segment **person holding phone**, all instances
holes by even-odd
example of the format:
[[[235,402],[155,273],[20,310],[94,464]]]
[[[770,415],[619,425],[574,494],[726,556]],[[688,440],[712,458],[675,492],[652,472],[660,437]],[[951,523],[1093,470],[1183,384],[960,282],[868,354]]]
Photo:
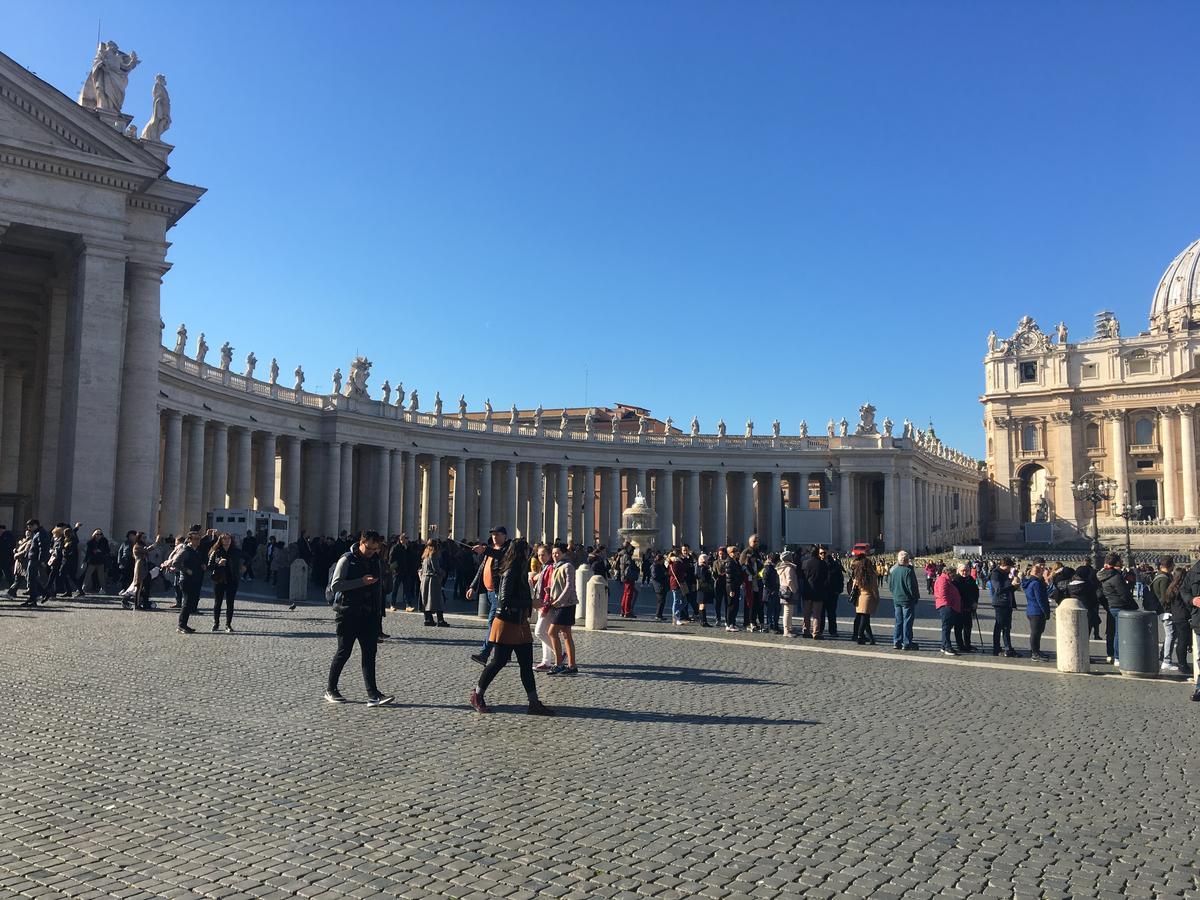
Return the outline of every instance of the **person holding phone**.
[[[338,689],[338,681],[342,670],[351,655],[355,641],[359,644],[363,677],[368,696],[367,707],[389,706],[396,698],[380,691],[376,683],[376,656],[381,624],[378,612],[382,599],[382,569],[378,554],[383,539],[376,531],[366,530],[361,533],[357,542],[337,561],[329,586],[332,592],[338,644],[330,667],[324,699],[331,703],[345,703],[345,699]]]

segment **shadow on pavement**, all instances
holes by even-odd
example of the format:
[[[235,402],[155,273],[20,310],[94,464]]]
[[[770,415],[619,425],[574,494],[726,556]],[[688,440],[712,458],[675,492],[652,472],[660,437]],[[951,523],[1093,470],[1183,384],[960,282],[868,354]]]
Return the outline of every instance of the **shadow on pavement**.
[[[580,675],[603,678],[616,678],[658,681],[676,681],[700,684],[761,685],[777,685],[781,683],[762,679],[749,677],[737,672],[673,666],[626,664],[585,664]]]

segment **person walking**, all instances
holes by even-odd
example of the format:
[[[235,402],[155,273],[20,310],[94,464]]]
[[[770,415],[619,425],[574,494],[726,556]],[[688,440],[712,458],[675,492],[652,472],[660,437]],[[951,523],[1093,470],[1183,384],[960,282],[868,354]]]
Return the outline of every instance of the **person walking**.
[[[421,607],[424,614],[424,626],[449,626],[444,617],[444,598],[442,589],[444,574],[439,558],[438,545],[436,539],[428,539],[422,554],[419,574],[420,584]]]
[[[552,554],[553,567],[548,587],[549,620],[548,637],[556,652],[555,668],[547,674],[573,676],[577,674],[575,647],[572,634],[578,600],[575,585],[575,568],[569,560],[566,543],[556,542],[553,547]]]
[[[556,667],[560,654],[557,644],[551,642],[549,631],[551,622],[550,615],[550,581],[553,574],[553,560],[550,546],[542,544],[537,547],[535,557],[531,564],[530,582],[532,603],[538,607],[538,616],[534,630],[535,636],[542,645],[542,655],[541,662],[533,667],[536,672],[550,672]]]
[[[888,583],[894,609],[894,619],[893,642],[894,649],[913,651],[919,650],[919,646],[913,638],[913,628],[916,608],[919,601],[919,586],[910,555],[906,550],[898,551],[896,564],[889,570]]]
[[[637,565],[630,554],[629,556],[623,556],[623,569],[621,574],[622,582],[621,614],[622,618],[637,618],[634,610],[637,597],[639,572]]]
[[[379,690],[376,681],[376,661],[380,623],[378,612],[382,599],[382,565],[378,555],[382,539],[373,529],[360,532],[358,541],[337,560],[328,587],[334,609],[337,645],[329,670],[324,701],[331,703],[347,702],[337,687],[341,672],[352,653],[355,642],[359,645],[361,667],[368,698],[367,707],[379,707],[391,704],[396,698]]]
[[[1041,653],[1040,642],[1051,613],[1051,608],[1047,587],[1047,573],[1043,563],[1035,562],[1021,581],[1021,585],[1026,597],[1026,612],[1030,629],[1030,659],[1034,661],[1045,661],[1049,658]]]
[[[486,665],[492,650],[489,638],[492,624],[496,617],[499,579],[498,568],[509,542],[505,526],[497,526],[491,529],[488,546],[484,548],[482,557],[471,585],[466,594],[467,601],[473,600],[479,591],[484,591],[488,602],[487,632],[479,652],[471,655],[471,659],[481,665]]]
[[[875,565],[867,556],[861,556],[852,561],[850,570],[851,580],[851,592],[854,597],[855,613],[852,636],[858,645],[868,644],[875,645],[876,641],[871,624],[871,618],[877,611],[880,599],[879,580]]]
[[[992,571],[989,577],[989,582],[995,619],[993,630],[993,655],[998,656],[1003,652],[1004,657],[1019,657],[1019,653],[1012,647],[1011,634],[1012,614],[1016,605],[1015,591],[1020,582],[1015,570],[1015,561],[1006,555]]]
[[[1149,589],[1164,627],[1164,638],[1160,660],[1160,672],[1174,673],[1180,671],[1174,660],[1177,642],[1184,639],[1184,632],[1177,631],[1174,616],[1170,608],[1168,593],[1176,570],[1174,556],[1164,555],[1158,558],[1157,571],[1151,581]],[[1144,608],[1151,610],[1151,606],[1144,604]]]
[[[951,635],[954,622],[961,613],[961,597],[948,569],[944,568],[935,578],[933,591],[935,602],[935,608],[939,614],[941,622],[941,654],[948,656],[959,656],[951,642]]]
[[[201,535],[194,531],[188,533],[183,547],[174,558],[173,565],[179,577],[183,599],[177,622],[177,633],[191,635],[195,630],[188,625],[189,616],[196,612],[204,577],[205,563],[199,551]]]
[[[515,653],[520,669],[520,677],[528,699],[528,713],[532,715],[553,716],[553,711],[540,702],[538,695],[532,660],[531,634],[528,621],[532,605],[532,599],[528,577],[530,548],[526,540],[518,538],[508,543],[498,567],[497,614],[493,621],[489,635],[492,653],[480,676],[477,686],[469,695],[469,703],[480,714],[491,713],[491,708],[486,704],[485,691]]]
[[[1100,586],[1101,604],[1105,606],[1108,612],[1108,620],[1106,630],[1106,642],[1110,648],[1107,662],[1119,664],[1119,643],[1118,616],[1121,611],[1131,611],[1139,608],[1133,599],[1131,590],[1122,570],[1122,557],[1116,553],[1110,553],[1105,557],[1103,569],[1096,575]]]
[[[665,621],[664,614],[666,598],[669,587],[669,572],[662,553],[655,553],[650,566],[650,581],[656,600],[656,606],[655,621]],[[642,568],[645,570],[645,563]]]
[[[225,629],[226,633],[233,633],[232,621],[236,596],[242,572],[242,560],[240,550],[234,543],[231,534],[222,532],[210,550],[207,569],[214,593],[213,623],[212,631],[217,632],[220,628],[221,610],[224,603],[226,620]]]

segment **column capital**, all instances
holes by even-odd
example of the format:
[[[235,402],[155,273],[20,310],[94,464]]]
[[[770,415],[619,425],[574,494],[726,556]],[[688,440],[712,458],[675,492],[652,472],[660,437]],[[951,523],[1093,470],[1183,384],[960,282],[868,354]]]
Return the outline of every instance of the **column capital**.
[[[1192,417],[1196,409],[1196,404],[1188,403],[1182,403],[1177,406],[1180,416],[1184,418],[1188,418]]]
[[[1157,410],[1159,414],[1165,417],[1169,417],[1180,412],[1180,407],[1176,405],[1166,405],[1157,407]]]
[[[171,267],[171,263],[161,262],[152,263],[140,261],[127,260],[126,269],[131,278],[143,279],[160,283],[167,272]]]
[[[183,414],[180,410],[168,407],[164,407],[161,411],[163,415],[170,419],[182,419]]]

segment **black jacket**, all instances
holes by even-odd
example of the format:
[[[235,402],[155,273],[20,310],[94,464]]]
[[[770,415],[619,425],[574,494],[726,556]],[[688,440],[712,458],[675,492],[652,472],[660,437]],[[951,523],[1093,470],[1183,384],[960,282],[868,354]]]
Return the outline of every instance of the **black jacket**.
[[[493,579],[499,590],[499,563],[511,542],[507,541],[498,548],[493,547],[490,543],[486,546],[476,570],[475,575],[469,588],[477,593],[484,590],[484,567],[489,558],[493,559]]]
[[[800,571],[804,581],[803,595],[810,598],[823,601],[827,598],[829,591],[829,568],[826,562],[816,555],[811,555],[801,564]]]
[[[1101,599],[1111,612],[1123,610],[1137,610],[1138,607],[1132,596],[1129,585],[1125,582],[1124,573],[1117,569],[1105,568],[1097,575],[1101,590]]]
[[[992,572],[989,579],[992,595],[992,606],[997,608],[1016,607],[1015,586],[1012,582],[1012,570],[1007,572],[998,566]]]
[[[40,527],[34,534],[28,549],[26,559],[28,564],[37,563],[45,564],[49,561],[52,541],[50,534]]]
[[[499,575],[497,598],[497,609],[502,610],[518,610],[525,611],[526,617],[532,606],[532,600],[531,591],[527,574],[514,566],[507,571]]]
[[[225,550],[218,545],[213,547],[208,557],[208,572],[214,583],[218,583],[220,576],[216,572],[223,572],[225,579],[223,583],[236,585],[242,574],[242,557],[240,551],[232,541],[229,549]]]
[[[372,621],[379,625],[379,611],[382,600],[382,565],[378,553],[368,558],[361,555],[356,544],[337,560],[329,587],[338,595],[334,602],[335,621],[340,622],[351,620],[361,623]],[[368,585],[363,582],[367,576],[374,576],[375,583]]]
[[[205,560],[198,551],[190,546],[186,546],[175,562],[175,568],[179,575],[182,589],[186,592],[199,592],[202,586],[205,572]]]
[[[950,577],[952,582],[960,594],[963,612],[971,611],[977,608],[980,592],[977,582],[969,576],[961,576],[956,574]]]

